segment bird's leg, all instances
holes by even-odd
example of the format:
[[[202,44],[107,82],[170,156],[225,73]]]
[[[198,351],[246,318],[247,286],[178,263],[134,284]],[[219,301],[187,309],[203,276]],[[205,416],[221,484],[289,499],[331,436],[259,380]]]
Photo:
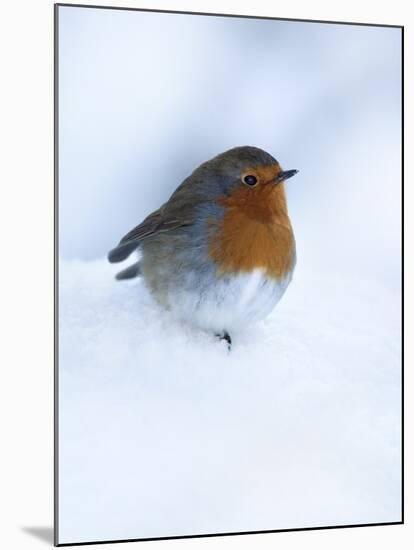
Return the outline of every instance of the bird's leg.
[[[227,346],[230,351],[232,345],[232,341],[231,337],[227,331],[225,329],[222,333],[218,334],[215,336],[221,340],[225,340],[227,342]]]

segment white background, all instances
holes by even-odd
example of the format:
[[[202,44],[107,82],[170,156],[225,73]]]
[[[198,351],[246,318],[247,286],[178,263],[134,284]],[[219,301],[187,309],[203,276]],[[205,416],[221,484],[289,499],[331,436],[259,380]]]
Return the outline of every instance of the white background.
[[[21,2],[10,9],[10,16],[3,11],[1,36],[5,43],[1,45],[2,65],[7,67],[2,76],[2,121],[7,123],[2,132],[2,172],[2,200],[1,231],[3,248],[2,307],[3,322],[2,369],[2,411],[3,457],[6,461],[2,467],[2,522],[6,527],[4,534],[10,548],[32,548],[45,543],[29,535],[23,529],[50,526],[52,506],[51,492],[52,470],[52,295],[52,195],[51,191],[52,144],[52,13],[51,2]],[[253,6],[237,1],[237,9],[229,2],[192,3],[178,2],[128,3],[132,7],[154,7],[281,16],[405,24],[409,32],[409,17],[395,1],[391,7],[375,3],[345,3],[342,9],[315,2],[307,8],[299,2],[291,2],[288,11],[257,2]],[[321,547],[337,547],[396,544],[397,537],[401,537],[401,547],[407,539],[409,525],[398,527],[283,534],[254,537],[254,544],[270,545],[277,542],[287,548],[314,543]],[[232,544],[240,546],[252,544],[252,537],[176,541],[168,544],[199,548],[203,544],[227,547]],[[406,94],[410,96],[411,82],[407,77]],[[410,387],[411,377],[407,369],[407,387]],[[410,520],[410,503],[407,502],[408,525]],[[410,52],[410,42],[406,40],[407,56]],[[407,486],[411,485],[409,472],[407,472]],[[411,453],[410,449],[406,459],[409,465]],[[407,169],[406,180],[410,182],[410,173]],[[407,138],[406,151],[411,149]],[[406,418],[411,417],[408,405]],[[405,363],[410,365],[410,353]],[[150,543],[158,547],[164,543]]]

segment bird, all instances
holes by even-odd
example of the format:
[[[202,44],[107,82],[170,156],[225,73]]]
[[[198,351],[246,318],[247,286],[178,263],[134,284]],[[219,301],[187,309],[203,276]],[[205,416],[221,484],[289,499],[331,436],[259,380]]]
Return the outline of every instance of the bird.
[[[116,275],[117,280],[127,280],[140,276],[157,303],[171,311],[176,318],[192,325],[200,330],[212,333],[231,347],[233,333],[249,327],[267,316],[281,299],[291,281],[296,263],[296,243],[288,212],[284,182],[296,174],[298,170],[283,170],[277,160],[263,149],[251,146],[239,146],[228,150],[203,163],[184,180],[161,207],[150,214],[138,225],[128,232],[108,254],[109,263],[123,262],[135,251],[140,252],[140,259]]]

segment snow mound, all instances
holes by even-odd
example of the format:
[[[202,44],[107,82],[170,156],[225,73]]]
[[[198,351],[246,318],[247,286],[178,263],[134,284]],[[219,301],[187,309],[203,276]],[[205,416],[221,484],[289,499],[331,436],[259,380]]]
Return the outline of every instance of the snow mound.
[[[117,268],[104,261],[60,261],[60,307],[59,314],[60,542],[134,538],[400,521],[400,421],[401,399],[400,299],[398,292],[375,281],[329,273],[317,274],[298,269],[282,301],[267,320],[234,336],[234,346],[230,354],[222,341],[178,323],[154,304],[141,280],[121,284],[112,278]]]

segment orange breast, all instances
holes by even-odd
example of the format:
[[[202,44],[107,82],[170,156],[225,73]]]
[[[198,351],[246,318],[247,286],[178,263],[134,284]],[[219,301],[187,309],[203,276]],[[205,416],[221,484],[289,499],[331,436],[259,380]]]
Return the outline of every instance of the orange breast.
[[[219,199],[219,203],[225,207],[225,213],[223,219],[220,223],[212,222],[210,228],[209,252],[211,257],[218,265],[218,272],[222,274],[237,272],[248,272],[258,268],[263,269],[269,277],[280,280],[293,269],[295,260],[295,241],[287,210],[285,193],[283,184],[268,183],[252,188],[242,188],[230,196]]]

